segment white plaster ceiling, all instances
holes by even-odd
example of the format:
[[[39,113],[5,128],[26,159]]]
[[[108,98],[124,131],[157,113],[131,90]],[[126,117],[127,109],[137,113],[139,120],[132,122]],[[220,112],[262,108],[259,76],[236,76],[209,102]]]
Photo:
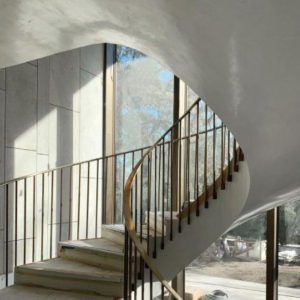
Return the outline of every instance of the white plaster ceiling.
[[[300,20],[300,0],[294,0],[125,0],[47,0],[0,0],[0,68],[17,64],[63,51],[91,44],[107,42],[124,44],[140,50],[158,60],[190,85],[221,118],[231,130],[244,150],[250,170],[251,182],[250,194],[241,216],[244,216],[300,196]]]

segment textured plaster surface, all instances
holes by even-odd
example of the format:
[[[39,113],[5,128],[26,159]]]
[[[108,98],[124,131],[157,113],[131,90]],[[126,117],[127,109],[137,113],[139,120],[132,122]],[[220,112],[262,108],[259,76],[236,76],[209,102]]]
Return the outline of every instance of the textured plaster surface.
[[[196,93],[200,95],[221,118],[234,134],[246,154],[249,167],[251,182],[249,197],[241,215],[246,216],[262,209],[266,209],[292,199],[298,198],[300,194],[300,161],[299,150],[300,144],[299,133],[300,107],[299,94],[300,62],[299,55],[300,37],[299,33],[300,1],[292,0],[287,3],[278,0],[250,1],[229,0],[224,2],[207,0],[196,1],[166,0],[149,1],[145,0],[113,1],[75,0],[41,2],[37,0],[29,1],[14,1],[6,0],[1,2],[0,20],[0,67],[13,65],[63,51],[102,42],[108,42],[124,44],[142,51],[158,60],[186,82]],[[66,78],[61,69],[61,81]],[[56,98],[54,103],[60,103],[60,99]],[[73,104],[76,110],[77,99]],[[67,107],[72,103],[68,100]]]

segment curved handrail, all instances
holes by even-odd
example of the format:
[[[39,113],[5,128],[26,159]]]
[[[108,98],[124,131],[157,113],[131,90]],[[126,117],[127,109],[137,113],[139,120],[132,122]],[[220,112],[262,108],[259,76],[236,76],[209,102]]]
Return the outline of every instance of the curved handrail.
[[[130,197],[132,184],[135,177],[140,167],[145,159],[158,144],[180,123],[191,111],[201,100],[199,97],[186,112],[183,116],[168,129],[148,150],[142,157],[136,165],[129,176],[126,182],[123,197],[123,213],[125,221],[126,228],[130,237],[134,243],[140,254],[146,263],[152,271],[157,278],[172,295],[175,299],[182,300],[182,299],[168,283],[163,277],[152,261],[143,247],[134,229],[134,224],[131,216],[130,207]]]
[[[190,215],[192,211],[196,211],[196,216],[199,216],[199,206],[204,203],[206,208],[208,208],[208,198],[212,196],[215,200],[217,197],[216,189],[225,189],[225,183],[224,178],[227,177],[228,181],[232,181],[231,170],[238,171],[237,158],[240,149],[236,144],[235,138],[232,147],[234,154],[234,158],[230,159],[230,133],[228,129],[227,154],[225,154],[225,135],[223,136],[224,125],[216,127],[215,122],[215,114],[213,114],[214,129],[207,129],[207,104],[205,107],[205,131],[199,131],[199,104],[202,98],[198,98],[186,112],[150,147],[133,168],[126,182],[123,195],[123,213],[127,232],[126,232],[146,264],[151,270],[150,277],[152,272],[161,283],[170,293],[172,297],[178,300],[182,298],[177,294],[163,277],[152,260],[149,255],[149,249],[145,250],[142,244],[142,239],[138,237],[136,230],[137,222],[133,220],[132,203],[132,194],[134,182],[138,171],[148,157],[148,172],[150,167],[150,175],[148,174],[148,181],[151,180],[151,164],[149,168],[151,154],[154,149],[156,158],[156,147],[170,143],[171,149],[175,142],[179,142],[181,148],[181,141],[186,140],[188,146],[187,163],[188,167],[187,171],[189,174],[190,154],[190,141],[191,137],[196,137],[196,147],[198,150],[199,135],[205,132],[205,146],[204,155],[206,163],[204,168],[204,187],[205,191],[199,195],[199,189],[197,181],[197,197],[194,193],[195,200],[191,204],[190,197],[190,192],[188,192],[188,207],[179,212],[177,216],[179,220],[179,224],[184,218],[188,218],[188,225],[190,221]],[[209,185],[207,181],[207,135],[213,130],[213,184]],[[221,142],[222,140],[221,153],[221,173],[216,179],[215,151],[216,139],[215,134],[217,129],[222,129]],[[197,105],[197,132],[191,136],[190,129],[190,122],[191,112]],[[188,121],[188,135],[181,137],[181,123],[186,117]],[[224,163],[225,155],[227,155],[228,160],[226,168],[224,170]],[[157,225],[157,206],[155,209],[155,229]],[[150,204],[151,198],[148,192],[148,212],[150,209]],[[171,141],[165,141],[165,138],[171,133]],[[176,161],[178,158],[178,153],[174,153]],[[125,234],[125,248],[128,240]],[[198,154],[196,154],[195,162],[199,159]],[[127,293],[126,283],[124,283],[124,289]],[[172,212],[171,213],[171,230],[172,231]],[[152,255],[156,258],[156,249]],[[178,226],[179,232],[181,232],[181,225]],[[198,177],[198,161],[196,167]],[[148,190],[150,189],[151,184],[148,183]],[[149,223],[148,225],[148,240],[149,238]],[[152,279],[150,279],[150,286],[152,283]],[[172,240],[172,233],[169,240]],[[180,130],[180,135],[176,130]],[[156,170],[156,160],[155,162],[155,172]],[[156,229],[155,230],[155,240],[156,238]],[[129,267],[129,275],[130,273],[130,265]],[[179,169],[182,167],[179,164]],[[171,204],[171,211],[173,210]],[[129,257],[131,252],[129,251]]]

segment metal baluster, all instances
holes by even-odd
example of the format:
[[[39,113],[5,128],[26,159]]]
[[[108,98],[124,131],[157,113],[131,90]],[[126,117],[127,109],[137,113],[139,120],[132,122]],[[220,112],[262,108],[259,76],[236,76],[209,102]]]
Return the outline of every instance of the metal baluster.
[[[128,298],[128,277],[131,277],[131,274],[128,273],[128,232],[126,226],[125,227],[125,235],[124,252],[124,276],[123,289],[124,297],[123,295],[124,300],[127,300]]]
[[[17,266],[17,262],[18,250],[17,252],[18,246],[17,247],[18,237],[18,181],[16,181],[15,184],[15,266]]]
[[[188,113],[188,131],[187,148],[187,184],[187,190],[188,210],[188,214],[187,223],[189,224],[191,223],[190,212],[191,209],[190,204],[190,126],[191,128],[190,121],[190,113]]]
[[[128,291],[129,289],[129,295],[128,299],[131,300],[132,282],[132,243],[133,243],[131,238],[129,236],[129,255],[128,259],[129,267],[129,271],[128,275],[129,279],[129,283],[128,287],[129,285]]]
[[[199,202],[199,101],[197,104],[197,127],[196,144],[195,158],[196,162],[196,197],[197,201],[196,216],[200,216],[200,212],[199,207],[200,203]]]
[[[107,158],[105,158],[103,159],[102,168],[102,179],[103,177],[102,184],[102,221],[103,219],[102,223],[106,222],[106,204],[107,194],[106,190],[107,186]]]
[[[146,299],[145,298],[145,263],[143,259],[142,260],[141,268],[142,270],[142,276],[141,274],[142,280],[142,300]]]
[[[208,135],[207,128],[207,122],[208,124],[207,115],[207,104],[205,104],[205,146],[204,163],[204,180],[205,198],[205,208],[208,208],[209,206],[208,200],[207,183],[207,133]]]
[[[147,189],[148,195],[147,212],[147,253],[149,257],[150,249],[150,218],[151,200],[151,169],[152,159],[151,154],[153,153],[149,153],[148,158],[148,191]],[[147,268],[148,268],[147,264],[146,267]]]
[[[225,152],[224,133],[224,125],[222,121],[221,134],[221,190],[225,190],[225,186],[224,169],[224,160]]]
[[[173,213],[172,215],[173,209],[173,197],[176,196],[172,193],[174,193],[174,187],[173,189],[174,182],[172,176],[172,175],[174,171],[173,161],[171,161],[170,171],[171,177],[171,189],[170,206],[171,204],[170,211],[170,234],[169,238],[171,242],[173,239],[173,217],[172,219]],[[171,132],[171,144],[170,142],[171,148],[171,155],[173,155],[174,151],[173,152],[174,146],[174,131],[172,127]]]
[[[123,182],[122,195],[122,199],[123,199],[125,184],[125,176],[126,160],[126,155],[124,152],[123,159]],[[123,208],[121,205],[121,212],[122,218],[122,222],[124,222],[123,212]]]
[[[117,176],[116,178],[117,168],[117,156],[114,156],[114,189],[113,191],[114,203],[113,207],[114,211],[112,215],[113,215],[113,224],[115,224],[116,216],[116,208],[115,210],[116,206],[116,180]]]
[[[59,241],[63,240],[62,239],[62,217],[63,201],[63,192],[62,194],[63,188],[63,169],[61,169],[60,176],[60,215],[59,236]]]
[[[234,152],[234,172],[238,172],[239,171],[238,158],[238,152],[236,139],[234,138],[233,150]]]
[[[156,258],[157,252],[156,254],[157,244],[157,147],[155,147],[154,151],[155,156],[154,167],[154,204],[154,245],[153,254],[153,258]]]
[[[161,209],[161,148],[162,148],[160,144],[159,148],[159,152],[158,169],[158,211],[162,210]]]
[[[96,180],[96,208],[95,225],[95,238],[98,238],[98,215],[99,199],[99,159],[97,159],[97,163]]]
[[[54,192],[54,171],[52,171],[51,174],[51,209],[50,232],[50,258],[52,258],[52,250],[53,234],[53,208]]]
[[[78,215],[77,220],[78,220],[77,224],[78,222],[77,229],[77,240],[79,239],[80,223],[80,210],[81,194],[81,164],[79,165],[79,169],[78,186]]]
[[[164,300],[164,286],[165,285],[161,284],[161,299]]]
[[[151,270],[150,271],[150,299],[153,299],[153,274]]]
[[[41,228],[42,226],[41,233],[41,260],[45,259],[44,258],[44,217],[45,211],[44,213],[45,191],[45,173],[43,173],[42,176],[42,221]]]
[[[6,185],[6,195],[5,193],[6,199],[6,223],[5,227],[6,233],[6,242],[5,247],[6,245],[5,253],[6,257],[5,264],[5,269],[6,285],[7,288],[8,284],[8,276],[9,272],[8,267],[9,254],[8,249],[8,242],[9,236],[8,238],[9,228],[8,229],[9,225],[8,219],[9,217],[9,206],[8,208],[9,202],[9,187],[10,186]]]
[[[137,300],[137,249],[138,248],[134,247],[134,288],[133,286],[134,290],[134,300]]]
[[[182,124],[180,120],[179,125],[179,166],[178,183],[179,187],[178,188],[179,208],[178,228],[178,232],[181,232],[181,224],[182,218],[181,214],[182,196],[182,158]]]
[[[142,233],[143,216],[143,169],[144,161],[141,165],[141,171],[140,188],[140,232]],[[138,274],[138,278],[141,279],[142,279],[142,256],[140,256],[140,269]],[[142,244],[142,234],[140,236],[140,241]],[[143,150],[141,150],[141,157],[143,157]]]
[[[71,240],[71,227],[72,211],[72,203],[73,187],[73,168],[71,165],[70,170],[70,172],[69,177],[70,175],[69,188],[69,216],[68,233],[68,240]]]
[[[32,262],[36,261],[35,260],[35,233],[36,213],[36,176],[34,176],[33,179],[33,229],[32,246]]]
[[[89,229],[89,210],[90,194],[90,162],[88,162],[88,166],[87,183],[87,201],[86,218],[86,239],[88,239]]]
[[[135,227],[136,233],[138,230],[138,174],[136,174],[135,181]],[[136,300],[137,298],[137,249],[134,245],[134,280],[132,290],[134,290],[134,299]]]
[[[167,206],[166,210],[169,211],[170,190],[170,160],[171,156],[170,158],[171,145],[172,144],[168,143],[168,153],[167,170]]]
[[[26,222],[27,216],[27,180],[25,177],[24,182],[24,243],[23,260],[23,264],[26,264],[26,236],[27,236],[26,232],[27,226]]]
[[[231,168],[230,159],[231,161],[230,152],[230,132],[228,129],[228,182],[231,182],[232,180]]]
[[[215,117],[215,113],[213,113],[213,199],[217,199],[216,184],[216,152],[215,154],[216,148],[216,130]]]
[[[165,202],[165,138],[163,138],[162,146],[163,148],[163,159],[162,180],[162,235],[161,248],[163,251],[164,247],[164,220]]]
[[[131,194],[130,192],[131,200],[131,204],[130,202],[131,208],[131,217],[133,217],[133,190],[134,190],[132,185],[131,190]],[[135,154],[134,156],[134,150],[132,153],[132,169],[130,170],[133,170],[134,166],[134,162],[135,156],[134,158]],[[137,232],[137,227],[136,230]]]
[[[134,218],[135,224],[135,230],[138,231],[138,226],[137,221],[138,223],[138,174],[136,174],[135,179],[135,196],[134,194],[135,198],[135,220]]]

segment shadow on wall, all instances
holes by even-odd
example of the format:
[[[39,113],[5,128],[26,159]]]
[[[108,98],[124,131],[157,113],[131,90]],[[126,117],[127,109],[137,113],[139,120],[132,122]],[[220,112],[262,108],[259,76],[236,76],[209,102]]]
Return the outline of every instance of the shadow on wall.
[[[0,182],[17,177],[58,166],[102,156],[102,127],[103,45],[95,45],[66,52],[5,69],[0,71],[5,76],[0,76],[0,87],[5,95],[5,101],[1,101],[1,108],[5,112],[3,124],[0,129],[4,137],[3,146],[0,150],[0,160],[5,161],[1,170]],[[35,244],[42,243],[40,235],[42,224],[42,217],[35,220],[37,226],[34,226],[32,213],[34,209],[41,215],[42,205],[41,197],[42,193],[42,178],[37,178],[35,183],[33,179],[26,180],[26,198],[25,194],[25,181],[20,181],[17,186],[11,185],[9,189],[9,253],[11,253],[10,270],[15,263],[22,264],[32,260],[32,250]],[[62,174],[58,172],[53,176],[53,235],[52,252],[56,253],[56,242],[59,237],[65,240],[69,232],[69,214],[71,210],[72,235],[76,232],[78,213],[75,197],[70,211],[69,189],[63,188],[66,182],[70,182],[70,173],[66,172]],[[36,260],[47,257],[51,251],[46,236],[50,234],[51,200],[52,182],[51,175],[45,177],[44,192],[44,246],[43,254],[38,251],[34,254]],[[0,208],[3,213],[0,217],[0,255],[4,254],[5,191],[3,186],[0,190]],[[86,188],[84,181],[87,175],[86,170],[82,170],[81,176],[83,193]],[[0,260],[0,274],[4,272],[4,262]],[[58,225],[61,217],[63,226],[59,233]],[[73,186],[73,194],[78,188],[78,184]],[[85,218],[86,214],[82,213],[79,218]],[[82,206],[81,210],[87,210],[86,206]],[[90,203],[92,212],[94,203]],[[15,247],[19,248],[16,256]],[[18,232],[14,230],[17,223]]]

